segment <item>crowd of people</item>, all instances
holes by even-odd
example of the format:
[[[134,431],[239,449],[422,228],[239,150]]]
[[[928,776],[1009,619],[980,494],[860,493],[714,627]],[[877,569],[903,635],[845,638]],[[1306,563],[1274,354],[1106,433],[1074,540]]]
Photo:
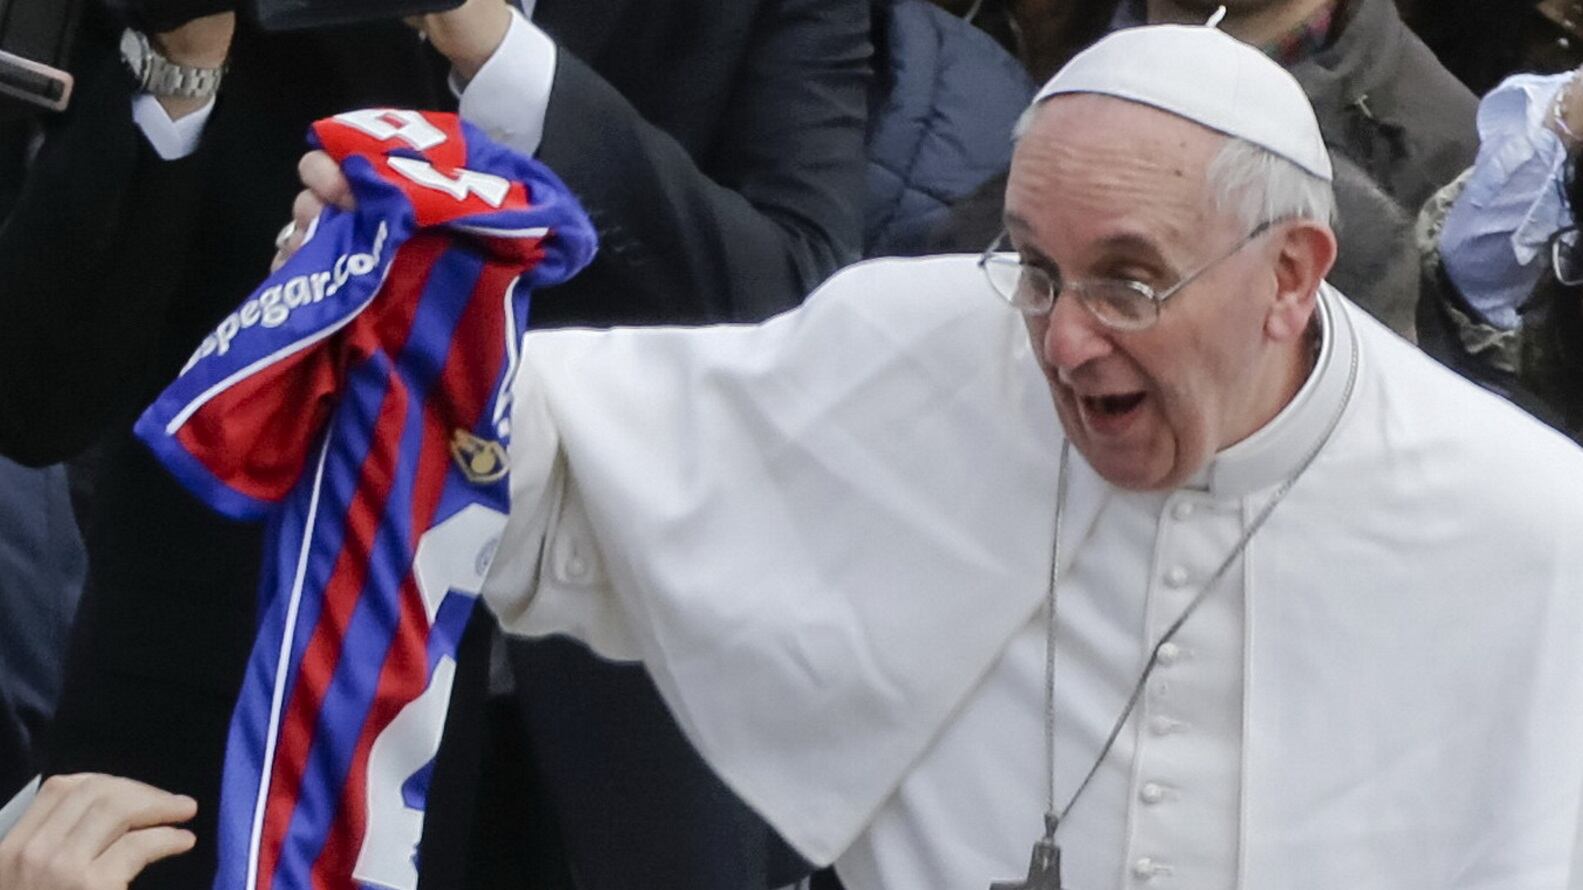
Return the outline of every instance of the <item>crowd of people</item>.
[[[374,218],[334,146],[303,143],[313,123],[365,107],[451,112],[493,144],[538,161],[573,195],[599,243],[591,262],[567,282],[537,289],[501,403],[509,419],[510,513],[480,556],[432,744],[399,788],[421,819],[421,839],[396,853],[420,888],[888,889],[914,888],[1107,886],[1583,889],[1583,470],[1583,84],[1575,72],[1517,72],[1479,97],[1412,31],[1394,0],[1003,0],[467,0],[450,11],[303,32],[263,31],[229,0],[91,0],[79,25],[71,107],[0,125],[0,890],[230,888],[227,808],[239,706],[281,546],[277,529],[221,516],[133,425],[200,357],[264,277],[297,261],[330,217]],[[272,886],[389,886],[293,817]],[[283,462],[272,437],[294,432],[305,454],[322,406],[281,403],[266,426],[238,421],[224,436],[240,477]],[[427,164],[411,115],[357,125]]]

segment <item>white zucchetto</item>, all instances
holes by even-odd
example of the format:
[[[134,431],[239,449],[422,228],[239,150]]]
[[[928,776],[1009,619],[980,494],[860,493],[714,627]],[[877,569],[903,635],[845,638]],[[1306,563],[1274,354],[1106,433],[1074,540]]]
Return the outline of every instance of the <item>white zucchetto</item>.
[[[1310,102],[1293,75],[1256,48],[1208,26],[1152,25],[1115,31],[1072,59],[1044,85],[1033,100],[1034,105],[1058,94],[1093,93],[1112,96],[1155,107],[1267,149],[1326,181],[1332,180],[1332,164]]]

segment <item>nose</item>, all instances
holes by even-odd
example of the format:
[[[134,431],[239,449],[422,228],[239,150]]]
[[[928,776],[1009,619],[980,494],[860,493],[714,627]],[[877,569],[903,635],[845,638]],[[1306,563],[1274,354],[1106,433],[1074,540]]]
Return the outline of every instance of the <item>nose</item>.
[[[1072,292],[1059,293],[1047,317],[1042,346],[1045,360],[1053,369],[1070,371],[1110,353],[1115,349],[1108,331],[1080,301]]]

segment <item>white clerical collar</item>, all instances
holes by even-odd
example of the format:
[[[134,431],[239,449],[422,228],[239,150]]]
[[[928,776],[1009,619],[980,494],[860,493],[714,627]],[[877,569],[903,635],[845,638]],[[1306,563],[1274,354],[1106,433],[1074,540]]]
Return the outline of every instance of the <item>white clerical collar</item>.
[[[1276,485],[1293,474],[1327,431],[1347,395],[1347,385],[1356,345],[1356,334],[1335,290],[1327,284],[1322,284],[1317,302],[1321,350],[1311,374],[1295,396],[1272,420],[1249,437],[1217,454],[1206,470],[1207,489],[1217,498],[1235,498]]]

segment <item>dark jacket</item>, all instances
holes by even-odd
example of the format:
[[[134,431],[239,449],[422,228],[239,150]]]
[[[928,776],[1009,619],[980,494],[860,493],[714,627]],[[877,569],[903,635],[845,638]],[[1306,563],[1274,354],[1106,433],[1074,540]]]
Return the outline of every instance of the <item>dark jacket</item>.
[[[1333,152],[1347,157],[1368,173],[1395,200],[1415,213],[1435,190],[1449,182],[1473,162],[1479,145],[1475,122],[1478,99],[1439,62],[1425,44],[1405,26],[1392,0],[1348,0],[1344,8],[1343,29],[1330,46],[1290,69],[1313,104],[1323,136]]]
[[[28,746],[23,734],[20,721],[4,689],[0,687],[0,807],[10,800],[31,778],[35,773]]]
[[[947,220],[950,206],[1005,169],[1010,160],[1013,126],[1033,95],[1033,84],[1017,61],[981,30],[923,0],[900,0],[875,4],[877,74],[867,137],[869,202],[865,214],[865,255],[916,255],[928,251],[927,235]]]
[[[76,627],[48,767],[53,771],[93,770],[123,774],[192,795],[200,801],[197,851],[151,868],[137,887],[207,888],[214,867],[213,829],[225,732],[252,637],[260,546],[257,529],[221,520],[186,495],[128,434],[132,418],[174,374],[198,340],[262,277],[297,185],[295,168],[308,122],[336,111],[373,105],[444,108],[455,104],[443,82],[447,67],[399,23],[317,33],[265,35],[240,27],[222,94],[196,154],[173,163],[159,160],[130,119],[133,84],[117,58],[115,27],[90,21],[82,38],[75,106],[53,125],[15,210],[0,232],[0,451],[32,464],[57,461],[96,441],[105,442],[90,524],[91,576]],[[588,208],[604,243],[588,272],[562,288],[535,293],[534,324],[686,322],[757,319],[794,305],[826,275],[858,254],[865,98],[870,52],[867,4],[859,0],[688,0],[661,4],[624,0],[538,0],[534,18],[561,46],[540,155]],[[573,869],[586,888],[651,867],[641,846],[609,848],[608,835],[645,829],[662,812],[677,834],[713,832],[715,812],[695,813],[685,796],[717,780],[693,760],[661,772],[673,785],[645,785],[649,739],[681,740],[673,722],[641,722],[641,731],[606,740],[613,781],[596,789],[564,787],[550,774],[513,851],[546,850],[543,871],[515,875],[543,887],[565,886]],[[457,857],[467,857],[471,812],[432,812],[427,826],[449,836],[425,839],[424,873],[445,872],[429,886],[456,886]],[[618,681],[587,680],[616,711],[650,692],[640,668],[626,668]],[[436,793],[463,811],[473,806],[468,794],[437,786],[479,754],[448,743],[436,768]],[[531,681],[551,690],[584,684],[592,659],[571,655]],[[555,722],[603,716],[544,712],[525,732],[550,747],[565,736]],[[697,855],[652,872],[687,885]],[[630,707],[649,721],[655,712],[641,701]]]
[[[1420,263],[1413,231],[1416,217],[1392,198],[1358,166],[1338,153],[1333,159],[1338,257],[1326,279],[1381,322],[1405,337],[1416,340],[1415,316],[1418,300]]]
[[[867,7],[859,0],[704,0],[658,5],[625,0],[539,0],[534,19],[563,44],[539,155],[576,191],[601,232],[602,250],[594,265],[573,283],[535,297],[537,324],[683,322],[759,319],[790,307],[834,269],[857,257],[860,236],[861,150],[870,50]],[[454,104],[442,81],[446,68],[399,23],[328,34],[238,35],[222,97],[196,155],[176,162],[160,162],[130,119],[132,84],[117,56],[115,28],[104,22],[84,35],[78,101],[51,132],[0,244],[0,452],[28,464],[50,463],[72,456],[141,406],[207,329],[240,299],[266,268],[279,221],[288,212],[307,123],[335,111],[378,103],[440,108]],[[60,324],[63,318],[95,319],[94,325]]]
[[[32,765],[31,751],[42,737],[59,693],[68,634],[86,569],[83,547],[72,512],[64,467],[26,468],[0,458],[0,696],[6,706],[0,710],[0,735],[15,740],[14,762],[8,763],[0,750],[0,778],[12,778],[11,765],[20,770]],[[10,796],[0,781],[0,805]]]

